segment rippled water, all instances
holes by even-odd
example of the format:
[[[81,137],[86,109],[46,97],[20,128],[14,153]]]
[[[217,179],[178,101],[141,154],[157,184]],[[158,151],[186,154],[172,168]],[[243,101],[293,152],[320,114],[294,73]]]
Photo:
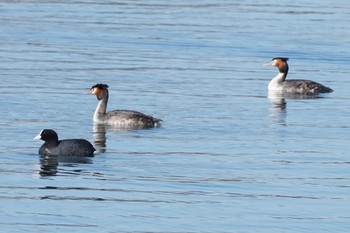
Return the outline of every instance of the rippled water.
[[[303,1],[223,1],[215,0],[193,1],[0,1],[0,74],[2,82],[0,89],[1,104],[0,119],[1,138],[0,165],[0,232],[275,232],[346,232],[349,228],[350,177],[349,172],[349,83],[350,2],[323,0],[311,3]],[[163,120],[163,126],[156,129],[125,131],[93,126],[92,117],[97,101],[95,97],[83,95],[95,83],[107,83],[110,87],[109,109],[129,109],[141,111]],[[267,84],[278,70],[261,66],[275,56],[290,57],[290,78],[311,79],[333,88],[336,92],[314,99],[267,99]],[[31,140],[44,128],[56,129],[60,138],[84,138],[92,142],[99,151],[94,158],[78,160],[56,160],[52,158],[41,158],[36,154],[42,142]]]

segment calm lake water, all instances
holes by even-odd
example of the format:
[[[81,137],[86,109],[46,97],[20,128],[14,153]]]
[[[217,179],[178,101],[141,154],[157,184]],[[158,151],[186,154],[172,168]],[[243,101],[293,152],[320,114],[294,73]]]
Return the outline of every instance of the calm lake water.
[[[350,2],[325,0],[309,3],[301,0],[293,1],[226,1],[222,0],[150,1],[36,1],[0,1],[0,8],[0,98],[0,127],[1,133],[0,148],[0,232],[348,232],[350,227],[350,159],[349,155],[350,75]],[[138,110],[163,120],[163,126],[155,129],[124,131],[94,126],[91,119],[97,103],[95,96],[83,95],[95,83],[107,83],[110,87],[109,110],[120,109]],[[278,69],[261,66],[277,55],[291,58],[289,78],[311,79],[334,89],[333,93],[313,99],[268,99],[267,87],[269,80],[276,75]],[[85,160],[53,160],[40,158],[37,153],[42,143],[32,139],[44,128],[51,128],[57,131],[60,138],[84,138],[92,142],[98,150],[96,157]]]

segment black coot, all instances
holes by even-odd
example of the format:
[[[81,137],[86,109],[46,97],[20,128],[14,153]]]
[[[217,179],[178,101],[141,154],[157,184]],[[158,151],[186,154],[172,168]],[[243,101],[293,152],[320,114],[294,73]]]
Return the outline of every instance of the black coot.
[[[43,155],[49,155],[70,156],[74,156],[93,157],[95,149],[91,143],[84,139],[72,139],[58,140],[58,135],[54,130],[50,129],[44,129],[33,139],[38,140],[40,139],[46,142],[40,147],[38,154]]]

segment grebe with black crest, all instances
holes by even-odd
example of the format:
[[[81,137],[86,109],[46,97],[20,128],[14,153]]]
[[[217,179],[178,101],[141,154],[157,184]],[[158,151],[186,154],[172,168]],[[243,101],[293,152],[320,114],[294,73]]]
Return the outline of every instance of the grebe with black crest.
[[[93,117],[93,121],[98,124],[105,124],[112,125],[117,127],[126,128],[144,128],[159,127],[161,120],[148,115],[146,115],[140,112],[131,110],[117,110],[106,112],[109,95],[108,89],[108,85],[104,84],[97,84],[92,86],[90,90],[87,94],[92,94],[96,95],[96,96],[99,101]]]
[[[291,94],[297,94],[312,95],[322,93],[329,93],[334,91],[330,88],[316,82],[310,80],[294,79],[290,80],[286,80],[289,68],[287,61],[288,61],[288,58],[281,57],[277,57],[272,59],[269,63],[265,64],[265,66],[275,66],[279,69],[279,73],[271,80],[268,86],[268,90],[270,91],[283,92]]]

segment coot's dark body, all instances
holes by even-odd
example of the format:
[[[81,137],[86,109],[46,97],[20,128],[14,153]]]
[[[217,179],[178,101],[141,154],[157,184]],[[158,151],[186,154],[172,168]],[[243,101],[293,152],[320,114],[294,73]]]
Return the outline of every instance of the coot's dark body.
[[[40,132],[40,134],[33,139],[40,139],[46,142],[40,147],[39,152],[40,155],[45,155],[68,156],[92,157],[93,157],[95,149],[91,143],[84,139],[71,139],[59,140],[56,132],[50,129],[45,129]]]

